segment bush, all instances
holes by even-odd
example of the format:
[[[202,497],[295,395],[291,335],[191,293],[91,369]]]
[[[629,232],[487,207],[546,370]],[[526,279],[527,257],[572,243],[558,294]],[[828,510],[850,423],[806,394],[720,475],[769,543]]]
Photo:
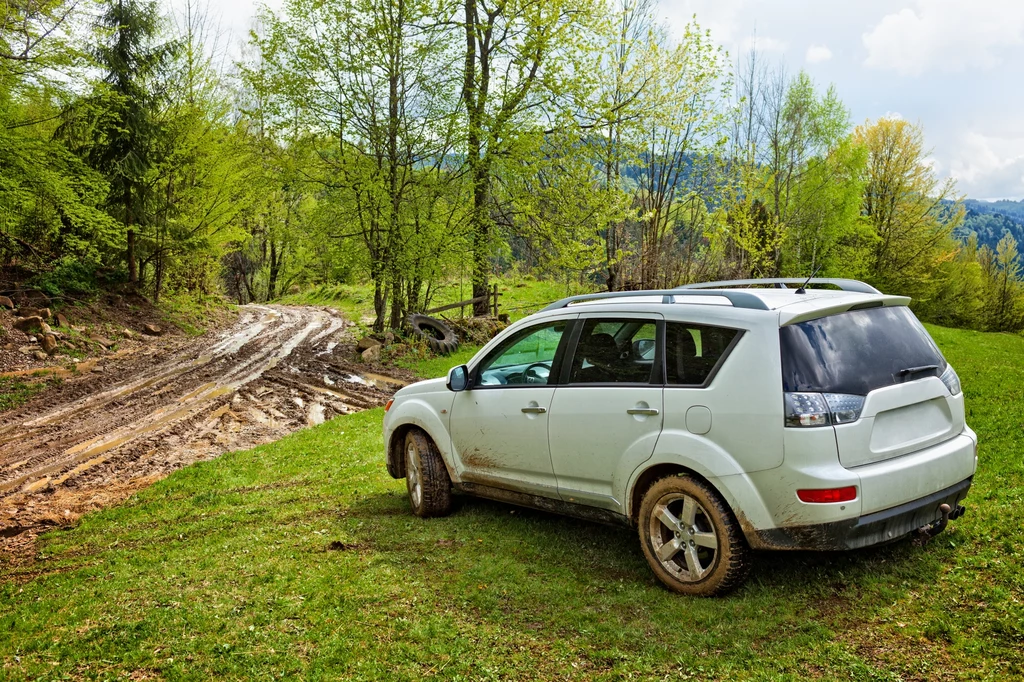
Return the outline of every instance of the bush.
[[[59,260],[51,271],[37,275],[29,283],[53,298],[68,294],[95,294],[99,288],[97,282],[96,272],[99,265],[92,262],[81,262],[71,257],[64,257]]]

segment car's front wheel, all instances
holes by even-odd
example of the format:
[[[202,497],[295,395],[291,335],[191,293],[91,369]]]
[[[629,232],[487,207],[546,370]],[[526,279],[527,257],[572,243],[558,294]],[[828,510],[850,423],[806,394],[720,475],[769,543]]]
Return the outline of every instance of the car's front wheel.
[[[450,511],[452,504],[451,480],[443,460],[436,446],[427,434],[420,430],[414,428],[405,437],[405,448],[406,480],[409,499],[414,514],[421,517],[445,516]]]
[[[655,574],[667,587],[679,593],[701,596],[714,596],[726,593],[743,582],[749,570],[749,550],[738,524],[718,494],[702,481],[686,476],[670,476],[655,482],[644,496],[638,519],[639,535],[644,554]]]

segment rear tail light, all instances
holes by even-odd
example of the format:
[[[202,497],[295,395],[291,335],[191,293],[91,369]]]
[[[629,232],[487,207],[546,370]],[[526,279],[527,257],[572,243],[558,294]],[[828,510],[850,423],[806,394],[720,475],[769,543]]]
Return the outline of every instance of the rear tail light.
[[[785,412],[785,425],[792,427],[815,427],[854,422],[860,417],[865,400],[864,396],[830,393],[788,392],[784,394]]]
[[[940,377],[940,378],[949,390],[950,394],[954,396],[961,393],[961,386],[958,376],[951,366],[947,364],[947,367]]]
[[[830,503],[847,502],[856,499],[857,493],[856,486],[847,486],[847,487],[824,489],[802,489],[797,491],[797,495],[800,500],[807,503]]]

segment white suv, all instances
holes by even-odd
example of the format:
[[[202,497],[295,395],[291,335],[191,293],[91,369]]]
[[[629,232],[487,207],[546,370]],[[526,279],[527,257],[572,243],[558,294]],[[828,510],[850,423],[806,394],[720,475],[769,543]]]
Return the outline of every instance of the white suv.
[[[671,589],[687,594],[718,595],[738,585],[748,571],[750,549],[842,550],[893,541],[914,532],[934,534],[959,515],[976,467],[977,436],[965,423],[964,399],[957,375],[907,305],[909,298],[885,295],[856,280],[775,280],[711,282],[670,290],[598,294],[566,298],[509,327],[445,379],[420,382],[398,391],[383,420],[389,474],[406,478],[413,513],[425,517],[447,514],[454,491],[593,519],[626,521],[637,526],[643,551],[655,574]],[[804,288],[810,283],[831,285],[839,289]]]

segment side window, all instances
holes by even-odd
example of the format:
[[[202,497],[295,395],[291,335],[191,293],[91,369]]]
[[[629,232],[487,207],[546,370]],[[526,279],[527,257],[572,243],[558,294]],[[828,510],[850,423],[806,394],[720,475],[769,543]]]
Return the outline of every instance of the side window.
[[[509,385],[546,385],[549,381],[552,367],[558,348],[568,324],[564,319],[524,330],[511,338],[482,363],[479,372],[479,385],[484,386]]]
[[[569,384],[590,383],[650,383],[654,365],[657,326],[654,321],[631,319],[588,319],[584,323],[574,355],[569,378]]]
[[[739,331],[731,329],[674,322],[667,322],[666,327],[666,354],[667,384],[697,386],[705,383]]]

